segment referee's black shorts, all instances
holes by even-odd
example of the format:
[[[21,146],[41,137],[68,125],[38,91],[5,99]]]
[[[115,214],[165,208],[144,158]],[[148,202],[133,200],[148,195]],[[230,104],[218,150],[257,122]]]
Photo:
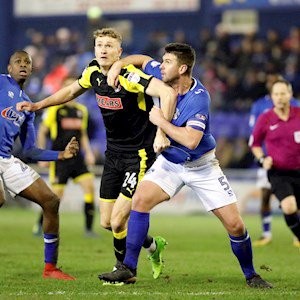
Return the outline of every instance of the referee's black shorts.
[[[101,180],[100,195],[100,201],[107,202],[114,202],[121,193],[126,200],[131,200],[132,196],[136,189],[137,185],[147,171],[155,161],[156,155],[152,149],[147,150],[145,149],[141,149],[137,151],[128,153],[124,152],[116,152],[109,150],[106,151],[105,156],[105,160],[103,172]]]
[[[285,198],[293,195],[296,197],[298,208],[300,208],[300,170],[292,170],[286,171],[280,170],[272,169],[268,171],[268,178],[271,184],[271,188],[273,193],[278,199],[280,201],[281,201]]]

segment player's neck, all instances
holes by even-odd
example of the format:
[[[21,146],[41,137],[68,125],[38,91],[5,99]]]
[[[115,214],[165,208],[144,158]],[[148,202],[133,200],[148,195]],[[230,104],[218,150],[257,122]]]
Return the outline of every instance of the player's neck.
[[[274,111],[278,116],[279,118],[283,120],[287,120],[289,116],[290,110],[290,106],[288,105],[285,106],[281,108],[278,108],[274,107]]]
[[[172,84],[172,86],[178,94],[183,95],[187,93],[190,90],[193,83],[193,81],[191,77],[186,76],[184,77],[180,77],[177,81]]]

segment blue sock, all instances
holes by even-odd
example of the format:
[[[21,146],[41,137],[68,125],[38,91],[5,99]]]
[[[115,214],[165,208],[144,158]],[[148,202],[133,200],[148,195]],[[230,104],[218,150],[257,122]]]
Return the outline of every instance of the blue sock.
[[[272,236],[271,232],[271,228],[272,214],[271,212],[262,212],[261,215],[262,222],[263,236],[266,237],[270,237]]]
[[[247,280],[248,279],[252,277],[252,276],[256,274],[253,264],[253,259],[251,241],[250,237],[246,231],[244,235],[239,237],[235,237],[231,235],[229,235],[232,250],[239,262],[243,272]]]
[[[58,249],[59,241],[58,234],[44,234],[44,243],[45,247],[44,251],[45,259],[45,263],[51,263],[55,264],[57,263],[58,253]]]
[[[150,215],[149,213],[142,213],[131,210],[130,216],[128,224],[128,228],[126,244],[126,255],[124,260],[124,264],[130,268],[135,269],[137,268],[138,258],[142,247],[148,232]]]

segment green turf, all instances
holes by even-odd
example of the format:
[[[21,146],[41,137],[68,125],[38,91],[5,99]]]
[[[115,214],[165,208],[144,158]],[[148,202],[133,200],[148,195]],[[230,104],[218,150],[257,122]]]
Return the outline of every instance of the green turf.
[[[254,249],[254,260],[257,271],[265,278],[274,284],[275,288],[267,291],[255,290],[246,287],[245,282],[237,262],[231,251],[226,233],[216,218],[208,215],[188,216],[174,216],[156,215],[152,216],[150,233],[163,235],[169,243],[165,256],[166,267],[161,278],[157,280],[152,279],[150,262],[146,260],[146,253],[142,250],[138,272],[138,282],[134,285],[118,287],[112,286],[102,286],[97,277],[98,274],[112,269],[114,263],[111,234],[100,229],[101,239],[89,239],[83,238],[82,230],[83,217],[79,214],[64,213],[61,217],[61,240],[59,264],[67,272],[77,277],[76,281],[68,282],[52,280],[43,280],[41,276],[43,265],[43,240],[30,235],[32,226],[37,217],[34,212],[26,210],[1,208],[0,213],[0,239],[1,243],[0,254],[0,299],[126,299],[223,299],[300,299],[300,251],[292,246],[292,237],[285,225],[282,217],[275,217],[273,223],[274,240],[272,244],[266,247]],[[251,216],[245,218],[248,229],[253,238],[259,236],[259,216]]]

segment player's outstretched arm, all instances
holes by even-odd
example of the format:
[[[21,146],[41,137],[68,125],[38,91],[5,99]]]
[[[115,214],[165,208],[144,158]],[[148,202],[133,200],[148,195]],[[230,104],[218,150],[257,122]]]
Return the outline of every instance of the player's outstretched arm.
[[[29,111],[33,112],[47,107],[62,104],[72,100],[73,99],[77,97],[86,91],[86,89],[82,88],[79,84],[77,80],[75,82],[68,86],[61,89],[54,94],[48,97],[41,101],[35,103],[31,103],[26,101],[20,102],[16,105],[18,111]]]
[[[72,137],[70,141],[65,148],[65,150],[64,151],[60,151],[58,156],[58,160],[62,160],[69,159],[74,157],[78,154],[79,150],[79,144],[77,140],[76,141],[76,137]]]
[[[137,67],[140,68],[144,69],[147,63],[153,59],[149,56],[143,55],[130,55],[115,62],[111,67],[107,75],[107,81],[108,85],[109,85],[115,89],[118,85],[119,81],[119,76],[122,68],[130,64],[132,64]]]

